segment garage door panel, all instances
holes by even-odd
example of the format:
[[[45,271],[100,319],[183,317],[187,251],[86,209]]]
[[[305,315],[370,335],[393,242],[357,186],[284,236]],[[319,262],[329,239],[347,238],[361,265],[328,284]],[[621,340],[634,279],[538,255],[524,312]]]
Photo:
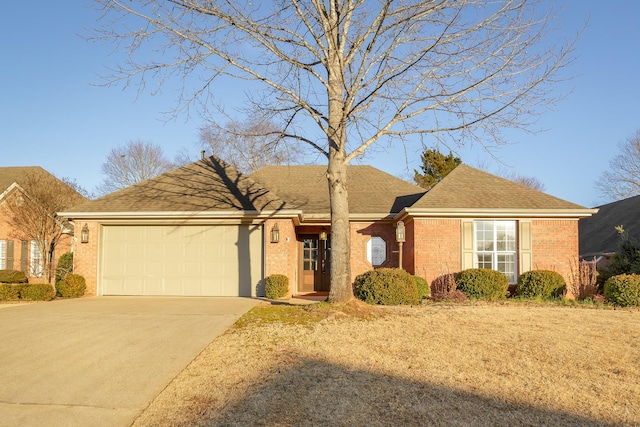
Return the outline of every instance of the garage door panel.
[[[103,295],[144,295],[249,296],[262,276],[262,228],[252,226],[206,226],[202,225],[186,226],[110,226],[103,226],[100,288]]]

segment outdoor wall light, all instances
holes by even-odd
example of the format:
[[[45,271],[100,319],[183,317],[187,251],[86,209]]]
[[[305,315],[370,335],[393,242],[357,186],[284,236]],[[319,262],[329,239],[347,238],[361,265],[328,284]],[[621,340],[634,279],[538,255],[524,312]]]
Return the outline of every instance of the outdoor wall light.
[[[279,229],[276,223],[272,228],[271,231],[271,243],[278,243],[279,241]]]
[[[85,223],[81,230],[81,243],[88,243],[89,241],[89,229],[87,224]]]
[[[323,228],[320,233],[319,235],[319,239],[322,241],[326,241],[327,239],[327,233],[325,229]]]
[[[405,229],[404,222],[402,221],[398,221],[396,225],[396,241],[399,242],[405,242]]]

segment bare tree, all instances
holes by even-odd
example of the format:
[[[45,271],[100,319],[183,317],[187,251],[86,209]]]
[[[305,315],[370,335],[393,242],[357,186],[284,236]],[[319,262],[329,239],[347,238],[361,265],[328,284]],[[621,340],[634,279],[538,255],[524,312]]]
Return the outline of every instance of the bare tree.
[[[42,257],[42,267],[48,281],[50,284],[53,274],[55,249],[64,233],[68,231],[70,226],[64,218],[58,216],[57,213],[76,205],[86,200],[82,195],[62,181],[42,170],[28,173],[23,181],[19,183],[20,187],[11,193],[2,205],[2,213],[5,217],[15,236],[20,240],[35,241]]]
[[[142,91],[150,79],[160,83],[173,76],[182,79],[183,86],[176,112],[187,109],[197,101],[210,106],[215,82],[229,84],[230,79],[245,80],[252,102],[286,125],[281,137],[307,144],[327,158],[327,175],[331,207],[332,256],[330,301],[347,301],[354,298],[351,285],[347,165],[374,144],[425,136],[455,136],[455,141],[501,141],[501,130],[508,127],[528,127],[527,117],[558,100],[548,84],[559,78],[559,70],[568,63],[572,42],[551,42],[553,11],[544,9],[544,0],[409,0],[405,1],[335,0],[278,0],[274,1],[176,0],[137,1],[97,0],[104,8],[104,25],[96,36],[114,40],[127,51],[126,63],[118,65],[107,79],[109,83],[135,84]],[[158,50],[153,60],[142,46]]]
[[[602,173],[595,185],[598,190],[607,201],[613,201],[635,196],[640,194],[640,128],[624,142],[619,144],[619,153],[609,161],[609,168]]]
[[[283,128],[262,114],[255,113],[248,116],[243,120],[230,120],[223,125],[214,122],[200,128],[200,140],[203,146],[208,148],[216,155],[243,173],[250,173],[268,165],[275,165],[300,163],[304,155],[299,145],[290,143],[282,138]]]
[[[523,185],[536,190],[544,192],[546,189],[546,185],[536,177],[520,175],[518,172],[511,172],[511,173],[503,175],[503,177],[521,185]]]
[[[99,194],[103,195],[135,184],[169,171],[177,167],[175,163],[166,158],[161,147],[149,142],[138,140],[128,142],[124,145],[111,150],[102,166],[102,173],[107,176],[102,183],[98,185],[96,189]]]

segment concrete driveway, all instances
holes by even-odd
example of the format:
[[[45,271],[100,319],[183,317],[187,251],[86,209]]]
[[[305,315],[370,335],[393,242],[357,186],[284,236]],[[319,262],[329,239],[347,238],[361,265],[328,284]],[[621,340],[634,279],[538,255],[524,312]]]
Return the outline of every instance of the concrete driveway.
[[[6,307],[0,308],[0,426],[128,426],[168,384],[182,370],[215,338],[259,301],[246,298],[159,298],[137,297],[96,297]]]

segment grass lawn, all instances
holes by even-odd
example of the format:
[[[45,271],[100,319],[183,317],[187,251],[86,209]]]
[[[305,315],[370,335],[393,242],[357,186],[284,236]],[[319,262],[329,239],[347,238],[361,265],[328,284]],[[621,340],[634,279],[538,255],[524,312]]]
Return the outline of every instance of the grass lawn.
[[[279,426],[512,426],[516,425],[577,426],[640,426],[640,311],[514,303],[433,304],[412,308],[383,308],[356,304],[339,309],[324,303],[307,307],[264,304],[247,313],[230,331],[217,339],[155,399],[134,425]]]

